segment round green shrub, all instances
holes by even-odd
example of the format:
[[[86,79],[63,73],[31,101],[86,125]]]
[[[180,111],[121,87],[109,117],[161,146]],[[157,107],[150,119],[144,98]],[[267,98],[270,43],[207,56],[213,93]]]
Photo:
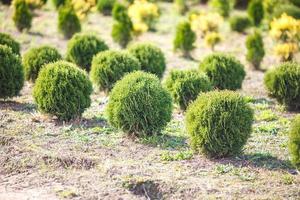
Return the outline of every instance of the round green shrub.
[[[14,53],[13,52],[11,48],[5,45],[0,45],[0,99],[4,99],[16,96],[18,95],[24,84],[24,75],[20,57]]]
[[[206,92],[212,90],[212,86],[209,79],[206,74],[203,73],[196,70],[175,70],[171,71],[165,82],[165,85],[167,89],[171,94],[173,98],[175,103],[179,104],[179,105],[182,110],[186,110],[187,106],[193,101],[196,100],[197,96],[202,92]]]
[[[140,64],[138,60],[133,56],[125,52],[111,51],[106,51],[98,53],[93,59],[90,75],[93,82],[98,87],[102,90],[107,92],[111,90],[116,82],[122,78],[126,73],[132,72],[136,70],[140,70]]]
[[[146,72],[148,72],[156,75],[160,78],[162,77],[166,68],[166,63],[164,55],[161,49],[153,44],[141,43],[142,44],[137,44],[132,46],[129,48],[129,52],[138,59],[141,65],[141,69]]]
[[[182,22],[178,24],[176,28],[176,33],[175,38],[173,43],[174,47],[174,50],[179,50],[183,53],[184,57],[190,57],[190,51],[194,49],[194,44],[196,40],[196,35],[191,28],[191,26],[189,22]]]
[[[299,171],[300,169],[300,115],[297,115],[294,120],[292,124],[291,129],[289,135],[289,150],[291,157],[291,162]]]
[[[281,103],[285,105],[290,109],[300,110],[300,65],[296,63],[291,62],[287,62],[282,64],[275,68],[270,70],[265,74],[264,81],[266,87],[270,95],[274,97]]]
[[[133,24],[129,16],[128,17],[127,9],[125,6],[119,3],[115,3],[113,9],[112,14],[113,12],[113,18],[115,21],[115,23],[113,25],[111,35],[114,41],[118,43],[122,48],[125,48],[132,39]]]
[[[91,103],[90,95],[92,92],[92,85],[85,71],[81,70],[75,65],[71,63],[64,61],[57,61],[57,62],[49,64],[42,68],[36,81],[33,91],[33,96],[37,104],[40,111],[56,116],[61,120],[69,120],[81,116],[85,109],[89,107]]]
[[[60,7],[59,11],[58,12],[58,28],[59,32],[63,34],[65,38],[69,39],[70,38],[76,33],[80,32],[81,30],[81,26],[80,21],[78,17],[72,7],[66,6],[64,7]]]
[[[62,59],[62,57],[58,51],[58,50],[52,47],[48,46],[42,46],[35,48],[31,48],[29,51],[24,54],[23,59],[23,63],[25,74],[25,78],[26,80],[34,82],[38,76],[39,72],[43,66],[49,63],[54,62],[55,62]]]
[[[13,9],[14,7],[13,16],[13,20],[15,25],[19,31],[22,31],[26,29],[28,30],[31,28],[32,18],[33,17],[31,12],[27,4],[24,0],[14,0],[13,3]]]
[[[98,0],[97,4],[97,8],[99,12],[105,15],[111,15],[112,10],[114,5],[116,1],[117,0]]]
[[[210,0],[210,3],[211,7],[215,9],[218,13],[224,17],[228,17],[229,16],[234,4],[233,0]]]
[[[85,34],[75,34],[69,42],[68,41],[66,59],[76,64],[87,71],[90,71],[91,64],[93,57],[94,56],[98,53],[102,51],[108,50],[108,47],[102,39],[100,39],[93,35]]]
[[[215,87],[222,90],[223,89],[233,90],[240,89],[241,87],[246,74],[244,67],[237,59],[232,56],[221,53],[214,53],[204,58],[202,62],[200,64],[200,70],[205,72],[207,74],[211,81],[214,87]]]
[[[249,16],[252,21],[252,22],[255,26],[259,26],[261,23],[264,17],[264,10],[263,1],[259,0],[251,0],[248,6],[247,11]]]
[[[294,5],[288,4],[285,4],[281,5],[277,7],[275,7],[272,17],[273,20],[273,18],[277,18],[281,17],[282,14],[285,13],[289,16],[290,16],[296,19],[300,19],[300,8]]]
[[[238,93],[231,91],[211,91],[213,92],[204,93],[198,96],[198,97],[188,108],[186,115],[186,128],[190,136],[191,146],[196,152],[201,152],[210,157],[222,157],[236,155],[240,152],[250,136],[252,131],[253,115],[253,111],[247,104],[245,99]]]
[[[52,0],[52,2],[56,9],[58,9],[63,6],[66,5],[68,0]]]
[[[172,99],[170,95],[161,85],[159,80],[155,75],[144,72],[139,71],[133,72],[125,76],[121,80],[117,82],[111,93],[107,107],[107,113],[110,124],[115,127],[121,129],[125,132],[131,134],[135,134],[139,136],[155,134],[164,129],[167,124],[171,119],[172,111]]]
[[[231,30],[236,31],[241,33],[245,31],[245,30],[251,26],[251,20],[246,16],[235,16],[231,17],[229,21],[231,29]]]
[[[0,33],[0,45],[6,45],[12,49],[13,53],[18,54],[16,55],[20,55],[20,46],[19,42],[15,41],[11,36],[5,33]]]
[[[261,35],[258,31],[255,31],[254,34],[247,36],[246,43],[247,52],[246,57],[247,61],[249,61],[255,69],[260,69],[260,64],[263,59],[265,55],[264,45],[262,36]]]

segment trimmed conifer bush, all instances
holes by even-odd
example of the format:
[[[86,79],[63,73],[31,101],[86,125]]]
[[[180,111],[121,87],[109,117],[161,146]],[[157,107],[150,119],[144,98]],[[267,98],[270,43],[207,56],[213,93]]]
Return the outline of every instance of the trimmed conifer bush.
[[[111,35],[114,41],[118,43],[122,48],[125,48],[132,39],[133,24],[129,16],[128,17],[127,9],[125,6],[119,3],[115,3],[113,9],[112,14],[113,12],[113,18],[115,21],[115,23],[113,25]]]
[[[91,64],[93,57],[94,56],[98,53],[102,51],[108,50],[108,47],[103,40],[93,35],[87,34],[75,34],[72,38],[68,43],[67,50],[66,59],[76,64],[87,71],[90,71]]]
[[[14,53],[13,52],[11,48],[5,45],[0,45],[0,98],[3,99],[10,98],[18,95],[24,84],[24,76],[23,69],[20,57]]]
[[[213,92],[204,93],[198,96],[198,97],[188,108],[186,115],[186,128],[190,136],[191,146],[194,151],[203,153],[209,157],[222,157],[236,155],[240,152],[250,136],[252,131],[253,113],[252,109],[246,104],[246,100],[238,93],[231,91],[211,91]]]
[[[260,64],[263,59],[265,55],[264,45],[262,36],[261,35],[258,31],[255,31],[254,34],[248,36],[246,40],[247,53],[246,56],[247,61],[249,61],[255,69],[260,69]]]
[[[73,8],[69,6],[64,6],[66,7],[60,7],[60,8],[58,12],[58,28],[59,32],[63,34],[65,38],[69,39],[70,38],[76,33],[80,32],[81,30],[81,26],[80,21]]]
[[[300,65],[296,63],[291,62],[287,62],[282,64],[275,68],[270,70],[265,74],[264,81],[266,87],[270,95],[274,97],[281,103],[288,107],[290,109],[294,110],[299,110],[300,108]]]
[[[57,117],[61,120],[69,120],[81,116],[85,109],[89,107],[91,103],[90,96],[92,92],[92,85],[85,71],[81,70],[75,65],[71,63],[64,61],[57,61],[57,62],[48,64],[42,68],[36,81],[33,91],[33,96],[37,104],[40,111],[53,115]]]
[[[14,0],[13,3],[13,9],[14,7],[13,16],[13,20],[15,25],[19,31],[22,31],[26,29],[28,30],[31,28],[32,18],[33,17],[31,12],[27,4],[24,0]]]
[[[248,6],[248,7],[247,11],[249,16],[252,21],[252,22],[255,26],[259,26],[261,23],[264,17],[264,12],[263,1],[259,0],[251,0]]]
[[[245,30],[251,26],[251,23],[250,19],[246,16],[234,16],[232,17],[231,17],[229,21],[230,23],[231,30],[236,31],[241,33],[245,31]]]
[[[97,8],[99,12],[105,15],[111,15],[112,10],[114,5],[116,1],[117,0],[98,0],[97,4]]]
[[[150,135],[160,133],[171,119],[172,109],[172,99],[170,95],[161,85],[159,80],[154,74],[138,71],[137,72],[133,72],[125,76],[115,84],[115,86],[111,92],[107,108],[107,112],[109,123],[113,126],[124,131],[125,133],[132,134],[139,136]]]
[[[0,45],[6,45],[12,49],[13,53],[14,53],[18,55],[20,55],[20,46],[19,42],[15,41],[9,34],[4,33],[0,33]]]
[[[172,70],[166,80],[165,85],[167,89],[171,94],[175,103],[179,104],[179,105],[182,110],[186,110],[187,106],[193,101],[194,101],[201,92],[206,92],[212,90],[212,86],[209,79],[206,74],[203,73],[196,70]]]
[[[174,47],[174,50],[179,50],[183,53],[184,57],[190,57],[190,51],[194,49],[194,44],[196,40],[196,35],[191,28],[191,26],[189,22],[182,22],[178,24],[176,28],[176,33],[175,38],[173,43]]]
[[[300,169],[300,115],[297,115],[294,120],[291,126],[291,129],[289,135],[289,150],[291,157],[291,162],[299,171]]]
[[[210,4],[212,8],[213,7],[218,13],[224,17],[229,17],[231,11],[233,7],[234,3],[232,0],[210,0]]]
[[[32,48],[25,53],[23,59],[23,64],[25,72],[25,78],[26,80],[34,82],[38,76],[39,72],[43,66],[49,63],[54,62],[55,62],[62,59],[62,57],[58,51],[58,50],[52,47],[48,46],[41,46],[36,48]]]
[[[122,78],[126,74],[141,69],[139,61],[133,56],[128,53],[124,52],[112,51],[105,51],[99,53],[93,58],[91,70],[90,74],[93,82],[99,89],[107,92],[111,90],[116,82]]]
[[[148,43],[139,43],[141,44],[136,44],[132,46],[129,48],[129,52],[138,59],[141,65],[141,69],[146,72],[148,72],[156,75],[160,78],[162,77],[166,68],[166,63],[164,55],[160,48],[152,44]]]
[[[214,87],[215,87],[222,90],[225,89],[232,90],[236,90],[241,88],[243,80],[244,80],[246,73],[244,69],[244,66],[235,58],[233,56],[221,53],[214,53],[204,58],[200,64],[200,70],[205,72],[207,74],[211,81]]]

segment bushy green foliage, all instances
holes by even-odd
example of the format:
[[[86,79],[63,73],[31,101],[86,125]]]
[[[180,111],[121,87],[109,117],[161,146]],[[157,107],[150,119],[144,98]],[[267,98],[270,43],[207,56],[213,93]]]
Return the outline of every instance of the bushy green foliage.
[[[300,115],[297,115],[294,120],[292,124],[291,129],[289,135],[289,150],[291,157],[291,161],[294,166],[299,170],[300,170]]]
[[[182,22],[178,24],[176,28],[176,33],[175,38],[173,44],[174,46],[174,50],[178,50],[182,51],[184,56],[187,57],[191,56],[190,55],[190,51],[194,49],[194,44],[196,40],[196,35],[191,28],[191,26],[189,22]]]
[[[174,0],[175,7],[178,13],[183,14],[184,14],[188,11],[188,7],[187,2],[186,0]]]
[[[193,101],[194,101],[201,92],[206,92],[212,90],[212,86],[209,79],[206,74],[203,73],[196,70],[172,70],[166,80],[165,85],[167,89],[171,94],[173,98],[175,103],[179,104],[179,105],[182,110],[186,110],[187,106]]]
[[[19,31],[22,31],[26,29],[28,30],[31,28],[32,18],[33,17],[31,12],[27,4],[24,0],[14,0],[13,3],[13,9],[14,7],[13,16],[13,20],[15,25]]]
[[[20,46],[19,42],[15,41],[11,36],[5,33],[0,33],[0,45],[6,45],[12,49],[13,53],[18,54],[16,55],[20,55]]]
[[[236,31],[241,33],[245,31],[245,30],[251,26],[251,20],[246,16],[235,16],[231,17],[229,21],[230,23],[231,30]]]
[[[93,58],[91,70],[90,74],[92,80],[95,85],[101,89],[99,90],[109,91],[113,88],[114,84],[119,80],[126,74],[141,69],[139,61],[133,56],[128,53],[124,52],[112,51],[105,51],[99,53]]]
[[[226,89],[233,90],[240,89],[241,87],[246,74],[244,68],[244,67],[237,59],[232,56],[221,53],[214,53],[204,58],[200,64],[200,70],[205,72],[208,76],[212,82],[213,86],[219,89]]]
[[[90,95],[92,92],[92,85],[86,73],[75,65],[71,63],[64,61],[57,61],[57,62],[49,64],[42,68],[36,81],[33,91],[33,96],[37,104],[40,111],[56,116],[62,120],[69,120],[78,117],[83,113],[85,109],[89,107],[91,102]]]
[[[76,64],[87,71],[90,71],[91,64],[93,57],[94,56],[98,53],[102,51],[108,50],[108,47],[102,39],[100,39],[93,35],[87,34],[75,34],[72,38],[68,43],[66,56],[67,60],[72,62]]]
[[[38,76],[39,72],[43,66],[49,63],[54,62],[55,62],[62,59],[62,57],[58,51],[58,50],[52,47],[48,46],[41,46],[36,48],[32,48],[26,52],[23,58],[23,64],[25,72],[25,78],[26,80],[34,82]]]
[[[70,38],[76,33],[80,32],[81,30],[81,26],[80,21],[78,17],[72,7],[66,6],[65,7],[61,7],[58,12],[58,30],[63,34],[65,38]]]
[[[112,10],[114,5],[116,1],[117,0],[98,0],[97,5],[97,7],[98,11],[105,15],[111,15]]]
[[[52,0],[52,2],[56,9],[58,9],[66,4],[68,0]]]
[[[277,6],[274,10],[272,17],[273,18],[278,18],[284,13],[285,13],[289,16],[293,17],[297,19],[300,19],[300,8],[296,6],[289,4],[282,4],[284,5]]]
[[[290,2],[296,6],[300,7],[300,0],[290,0]]]
[[[212,8],[213,7],[218,13],[224,17],[229,17],[229,16],[234,4],[233,0],[210,0],[210,4]]]
[[[108,119],[111,125],[122,130],[127,133],[131,134],[135,134],[139,136],[159,133],[167,124],[171,120],[172,108],[172,99],[170,95],[161,85],[159,80],[155,75],[144,72],[138,71],[129,74],[119,81],[116,84],[111,92],[107,108]]]
[[[4,99],[12,97],[17,96],[22,88],[24,83],[24,75],[20,57],[14,53],[13,52],[11,48],[5,45],[0,45],[0,99]]]
[[[119,3],[115,3],[113,9],[113,17],[115,21],[115,22],[113,25],[111,34],[114,41],[118,43],[122,48],[125,48],[132,39],[132,37],[133,25],[131,20],[128,15],[127,10],[127,8],[123,5]]]
[[[265,74],[264,81],[266,87],[271,96],[275,97],[279,102],[284,104],[285,105],[290,109],[294,109],[299,110],[300,108],[300,65],[296,63],[291,62],[287,62],[282,64],[275,68],[270,70]]]
[[[263,59],[265,55],[264,45],[262,36],[261,35],[258,31],[255,31],[254,34],[249,35],[246,40],[247,53],[246,56],[247,61],[249,61],[255,69],[259,69],[260,68],[260,64]]]
[[[261,23],[264,17],[264,12],[263,1],[259,0],[251,0],[248,6],[248,10],[247,8],[248,14],[249,16],[252,21],[252,22],[255,26],[259,26]]]
[[[245,99],[238,93],[231,91],[214,91],[201,94],[188,108],[186,115],[186,128],[190,136],[191,146],[196,152],[201,152],[210,157],[222,157],[235,155],[241,152],[242,148],[246,143],[252,131],[253,115],[253,111],[247,104]]]
[[[160,48],[152,44],[148,43],[139,43],[141,44],[136,44],[132,46],[129,48],[129,52],[138,59],[141,65],[141,69],[146,72],[148,72],[156,75],[160,78],[162,77],[166,68],[166,63],[164,55]]]

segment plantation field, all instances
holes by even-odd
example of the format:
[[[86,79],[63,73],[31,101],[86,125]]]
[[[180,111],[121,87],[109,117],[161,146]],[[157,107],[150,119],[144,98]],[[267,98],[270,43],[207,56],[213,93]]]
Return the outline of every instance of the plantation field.
[[[189,146],[189,140],[184,125],[184,114],[178,109],[174,109],[171,121],[161,135],[140,138],[130,137],[110,126],[104,111],[108,98],[104,93],[96,92],[92,93],[92,105],[83,114],[82,118],[63,123],[55,118],[39,113],[32,97],[33,83],[26,82],[20,96],[6,101],[0,101],[0,200],[51,199],[187,199],[290,199],[295,200],[300,199],[300,175],[291,164],[287,147],[290,124],[296,113],[286,111],[284,107],[268,96],[263,84],[264,71],[253,70],[245,59],[246,49],[245,44],[246,34],[232,32],[227,22],[222,27],[224,39],[214,50],[228,52],[237,57],[246,67],[247,74],[240,92],[249,98],[250,105],[255,111],[255,121],[252,134],[245,147],[243,154],[235,157],[216,159],[211,159],[193,153]],[[176,24],[185,18],[175,12],[171,3],[159,3],[162,14],[158,22],[156,32],[146,32],[132,42],[151,42],[160,47],[166,56],[167,68],[164,78],[173,69],[197,69],[201,59],[213,52],[199,38],[196,44],[196,48],[192,53],[193,59],[186,59],[173,51],[173,42]],[[0,32],[8,33],[21,43],[22,54],[32,47],[46,44],[56,47],[64,56],[68,42],[57,30],[57,13],[50,4],[36,11],[30,31],[21,33],[17,31],[11,18],[12,8],[0,5]],[[94,33],[105,41],[109,48],[117,50],[121,48],[112,40],[111,33],[113,18],[94,12],[82,23],[82,32]],[[271,38],[264,32],[266,54],[261,67],[266,70],[280,63],[272,52],[273,43]],[[299,55],[295,60],[300,61]],[[198,8],[205,9],[205,5]]]

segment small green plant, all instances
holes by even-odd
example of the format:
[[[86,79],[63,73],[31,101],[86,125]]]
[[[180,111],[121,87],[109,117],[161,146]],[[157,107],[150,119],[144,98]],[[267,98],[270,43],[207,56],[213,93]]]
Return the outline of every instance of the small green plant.
[[[234,3],[232,0],[210,0],[210,3],[211,7],[215,9],[218,13],[224,17],[229,17],[231,11],[233,7]]]
[[[168,90],[171,94],[173,98],[175,103],[179,104],[182,110],[186,110],[187,106],[193,101],[194,101],[201,92],[206,92],[212,90],[212,86],[209,79],[205,73],[199,72],[195,70],[188,70],[184,71],[180,70],[172,70],[166,80],[165,85]]]
[[[87,71],[87,72],[90,71],[91,64],[93,57],[94,56],[98,53],[102,51],[108,50],[108,47],[104,41],[93,35],[89,34],[75,34],[68,43],[67,48],[66,58],[67,60],[76,64]]]
[[[98,0],[97,4],[97,8],[99,12],[105,15],[111,15],[112,10],[114,5],[116,1],[117,0]]]
[[[154,75],[144,72],[138,71],[128,74],[115,84],[115,86],[111,92],[107,108],[107,113],[110,124],[115,127],[120,129],[129,134],[134,134],[138,136],[152,135],[158,133],[163,130],[171,119],[172,109],[172,99],[169,93],[162,87],[158,78]]]
[[[107,92],[111,90],[116,82],[122,78],[126,74],[141,69],[139,61],[133,56],[129,54],[124,52],[110,51],[105,51],[98,54],[93,58],[91,70],[90,74],[93,82],[99,89]]]
[[[222,157],[236,155],[241,152],[242,148],[246,143],[252,131],[253,115],[253,111],[247,104],[244,98],[238,93],[231,91],[214,91],[201,94],[188,108],[186,115],[186,128],[190,136],[191,146],[196,152],[201,152],[210,157]]]
[[[69,39],[70,38],[76,33],[80,32],[81,30],[81,26],[80,21],[73,8],[69,6],[63,6],[65,7],[60,7],[60,8],[58,12],[58,30],[63,34],[65,38]]]
[[[13,52],[14,53],[18,55],[20,55],[20,46],[19,42],[15,41],[9,34],[4,33],[0,33],[0,45],[5,45],[9,47],[10,47]]]
[[[226,54],[220,53],[214,53],[204,58],[200,64],[199,69],[200,67],[200,71],[204,71],[208,76],[212,82],[213,86],[219,89],[226,89],[233,90],[240,89],[241,87],[246,74],[244,68],[244,67],[237,59],[232,56]]]
[[[300,19],[300,8],[294,5],[288,4],[283,4],[279,6],[276,6],[274,9],[274,13],[273,11],[272,16],[273,20],[275,18],[279,18],[283,15],[282,14],[286,13],[287,15],[292,17],[296,19]]]
[[[194,44],[196,40],[196,35],[191,28],[191,26],[189,22],[182,22],[178,24],[176,28],[176,33],[175,38],[173,43],[174,47],[174,50],[180,50],[183,54],[183,56],[189,58],[190,56],[190,51],[194,49]]]
[[[141,65],[141,69],[146,72],[148,72],[156,75],[160,78],[162,77],[166,68],[166,64],[165,57],[161,49],[158,47],[152,44],[148,43],[139,43],[141,44],[136,44],[132,46],[129,48],[129,52],[138,59]]]
[[[264,81],[266,87],[270,95],[274,97],[281,103],[288,107],[289,109],[293,109],[297,110],[300,109],[300,65],[296,63],[291,62],[287,62],[282,64],[275,68],[270,70],[265,74]]]
[[[250,62],[255,69],[260,69],[260,65],[265,55],[264,45],[262,36],[261,35],[258,31],[255,31],[254,34],[247,36],[246,43],[247,52],[246,57],[247,61]]]
[[[249,16],[252,21],[252,22],[255,26],[259,26],[261,23],[264,17],[264,12],[263,1],[259,0],[251,0],[248,6],[247,11]]]
[[[161,160],[164,161],[175,161],[188,160],[192,159],[193,155],[193,152],[191,151],[181,151],[175,154],[168,152],[164,152],[161,156]]]
[[[0,45],[0,98],[3,99],[13,97],[18,95],[24,84],[24,78],[23,69],[20,58],[18,55],[14,54],[11,48],[5,45]]]
[[[129,16],[128,17],[127,9],[125,6],[119,3],[115,3],[113,9],[113,18],[115,21],[115,23],[113,25],[111,34],[114,41],[118,43],[122,48],[125,48],[132,39],[133,25],[131,20]]]
[[[256,120],[261,121],[268,121],[266,122],[277,120],[278,118],[278,117],[273,111],[268,109],[269,110],[265,110],[261,111],[257,116],[256,114],[256,118],[255,116]]]
[[[249,18],[246,16],[237,15],[232,17],[231,17],[229,21],[230,23],[231,30],[241,33],[245,32],[245,30],[251,26],[251,22]]]
[[[27,4],[24,0],[14,0],[13,3],[13,9],[14,7],[13,16],[13,20],[15,25],[19,31],[28,30],[31,28],[32,18],[33,17],[31,12]]]
[[[36,81],[33,91],[33,96],[37,104],[40,111],[56,116],[61,120],[69,120],[81,116],[85,109],[89,107],[91,103],[90,95],[92,92],[92,85],[86,73],[75,65],[71,63],[64,61],[57,61],[57,62],[49,64],[42,68]]]
[[[300,170],[300,115],[297,115],[294,120],[289,134],[289,150],[291,157],[291,161],[294,166],[299,170]]]
[[[25,74],[25,78],[26,80],[34,82],[38,76],[40,69],[45,65],[49,63],[57,61],[62,59],[62,57],[58,51],[58,50],[52,47],[48,46],[41,46],[39,47],[30,49],[29,51],[25,53],[23,59],[23,63]]]

